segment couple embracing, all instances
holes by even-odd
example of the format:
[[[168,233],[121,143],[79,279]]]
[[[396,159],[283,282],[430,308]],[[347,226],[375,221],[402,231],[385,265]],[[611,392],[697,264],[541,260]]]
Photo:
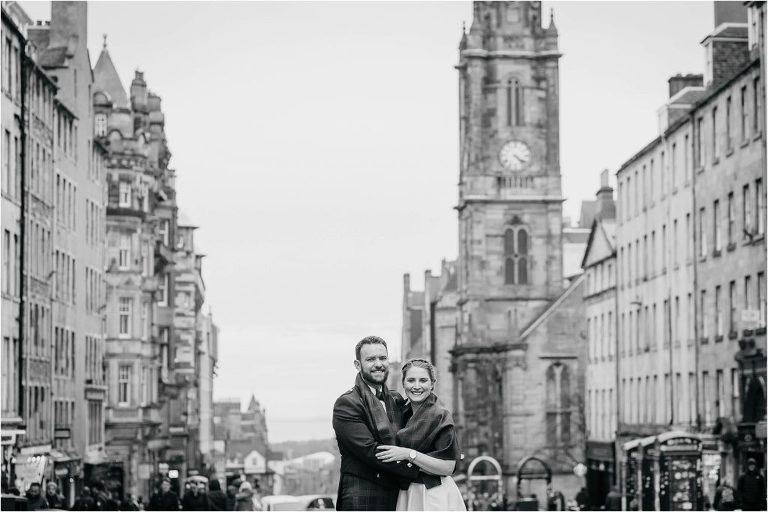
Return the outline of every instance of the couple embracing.
[[[337,504],[337,510],[437,510],[466,511],[459,489],[451,477],[461,456],[451,413],[439,403],[434,393],[435,375],[433,366],[426,360],[416,359],[406,362],[402,370],[403,385],[407,399],[388,389],[386,384],[389,368],[387,345],[383,339],[370,335],[358,342],[355,348],[355,367],[358,373],[354,387],[338,398],[334,406],[333,424],[341,456],[341,471]]]

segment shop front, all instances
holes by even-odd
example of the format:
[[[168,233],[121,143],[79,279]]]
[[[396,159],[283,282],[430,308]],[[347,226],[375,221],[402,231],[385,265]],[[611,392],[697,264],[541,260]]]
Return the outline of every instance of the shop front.
[[[587,464],[587,472],[586,479],[588,492],[592,506],[599,506],[605,503],[606,497],[616,479],[615,471],[616,467],[614,443],[610,442],[588,441],[586,454]]]
[[[63,495],[67,506],[71,508],[82,489],[81,471],[82,467],[82,460],[78,457],[70,453],[56,450],[52,450],[51,455],[51,460],[53,463],[53,480],[58,486],[59,493]]]
[[[702,471],[702,441],[698,436],[683,432],[668,432],[655,436],[651,436],[625,443],[623,447],[625,464],[623,488],[624,488],[627,510],[669,510],[678,511],[701,510],[703,506]]]
[[[17,437],[26,434],[25,430],[17,428],[15,424],[7,427],[4,421],[0,433],[0,448],[2,451],[2,492],[5,492],[14,486],[16,478],[15,472],[16,456],[16,441]]]

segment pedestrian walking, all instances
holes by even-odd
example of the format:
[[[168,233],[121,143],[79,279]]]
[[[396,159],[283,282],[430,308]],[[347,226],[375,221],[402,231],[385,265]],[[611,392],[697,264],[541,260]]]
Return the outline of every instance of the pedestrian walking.
[[[606,511],[621,511],[622,502],[620,489],[616,486],[613,486],[607,495],[604,507]]]
[[[44,510],[49,508],[47,501],[41,493],[41,485],[37,482],[33,482],[30,486],[26,494],[27,500],[27,510],[33,511],[34,510]]]
[[[180,503],[177,494],[171,490],[171,483],[168,478],[164,478],[161,483],[158,491],[154,494],[150,500],[148,510],[155,511],[176,511],[180,509]]]
[[[209,483],[208,503],[211,511],[215,511],[232,510],[234,507],[234,501],[231,508],[228,507],[228,502],[227,495],[221,490],[220,481],[213,479]]]
[[[182,507],[184,510],[197,511],[203,511],[209,509],[207,496],[204,491],[205,485],[203,482],[196,483],[192,482],[189,486],[182,500]]]
[[[241,483],[239,480],[234,480],[231,484],[227,486],[227,490],[226,494],[227,498],[227,510],[231,511],[235,509],[236,503],[236,498],[238,491],[239,487]]]
[[[714,500],[714,504],[713,506],[715,510],[732,511],[738,509],[738,499],[736,489],[734,488],[726,482],[718,479]]]
[[[58,492],[58,487],[56,483],[51,481],[47,483],[46,487],[46,491],[45,498],[48,504],[49,508],[58,509],[65,509],[66,507],[65,497]]]
[[[586,487],[582,487],[575,497],[575,500],[579,510],[590,510],[590,500],[588,491]]]
[[[84,486],[80,495],[73,505],[72,510],[81,511],[94,511],[98,510],[96,503],[91,494],[91,490],[88,486]]]
[[[756,459],[750,457],[747,461],[747,471],[739,477],[737,489],[742,510],[766,510],[766,482],[764,477],[757,469]]]

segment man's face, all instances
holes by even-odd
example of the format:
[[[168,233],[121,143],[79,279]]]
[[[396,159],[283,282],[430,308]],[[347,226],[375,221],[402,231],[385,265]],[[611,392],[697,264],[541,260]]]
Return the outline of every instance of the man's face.
[[[386,382],[388,376],[389,370],[388,354],[385,345],[378,344],[366,344],[361,347],[360,354],[360,360],[355,362],[355,366],[365,381],[371,385],[378,386]]]
[[[747,466],[747,469],[751,472],[757,471],[756,470],[756,464],[752,462],[749,462]]]
[[[38,496],[40,493],[40,486],[38,485],[32,485],[29,489],[30,494],[34,497]]]
[[[170,483],[166,481],[163,481],[161,484],[161,489],[164,493],[169,491],[170,489]]]
[[[55,483],[51,482],[50,481],[47,485],[47,492],[52,495],[56,493],[57,487]]]

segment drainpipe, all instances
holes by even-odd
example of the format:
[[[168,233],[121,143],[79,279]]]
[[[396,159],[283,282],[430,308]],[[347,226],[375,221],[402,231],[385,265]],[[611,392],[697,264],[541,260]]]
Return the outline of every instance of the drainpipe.
[[[689,115],[689,121],[691,125],[692,183],[692,211],[691,216],[693,223],[692,227],[693,261],[693,292],[694,328],[694,359],[695,409],[696,413],[695,424],[695,431],[699,432],[701,428],[701,418],[699,400],[700,391],[699,380],[699,335],[699,318],[702,313],[699,309],[698,268],[698,257],[696,253],[697,243],[697,222],[696,181],[697,167],[694,163],[701,164],[698,160],[699,156],[696,152],[697,147],[696,140],[701,135],[696,133],[695,108]],[[699,224],[702,219],[698,219]]]
[[[24,378],[25,316],[26,300],[25,296],[26,290],[25,269],[26,249],[27,194],[26,175],[26,155],[27,135],[26,131],[27,115],[27,97],[29,60],[28,49],[28,44],[25,40],[22,53],[21,51],[20,110],[20,142],[21,146],[20,153],[20,178],[21,206],[19,231],[20,235],[19,242],[19,298],[18,331],[19,349],[17,365],[18,373],[18,412],[23,421],[25,412],[24,401]]]

